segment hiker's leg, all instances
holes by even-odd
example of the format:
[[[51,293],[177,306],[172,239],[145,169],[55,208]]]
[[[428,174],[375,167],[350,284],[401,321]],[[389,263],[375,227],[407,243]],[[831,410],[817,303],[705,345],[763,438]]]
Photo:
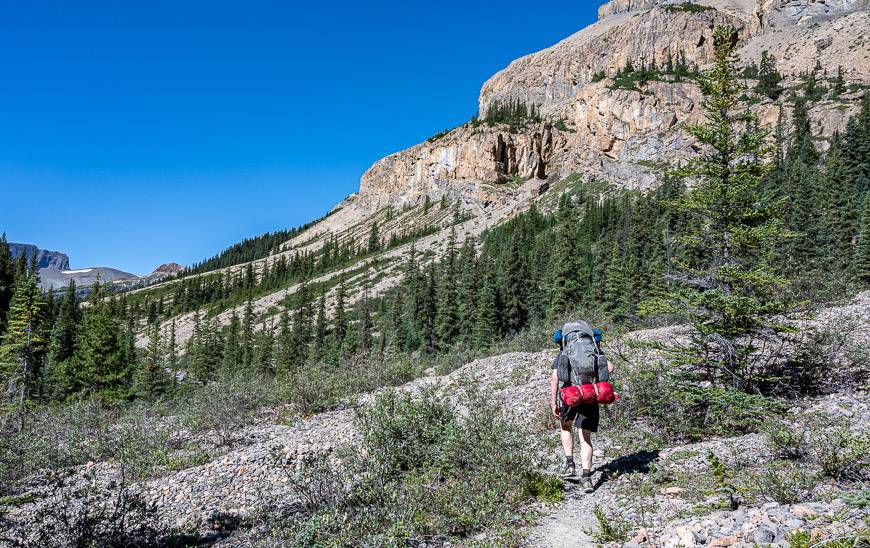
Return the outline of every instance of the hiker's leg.
[[[584,429],[581,429],[580,437],[580,450],[581,464],[584,471],[590,471],[592,467],[593,450],[592,441],[592,431]]]
[[[560,433],[561,443],[566,457],[573,457],[573,441],[572,422],[570,421],[562,421]]]

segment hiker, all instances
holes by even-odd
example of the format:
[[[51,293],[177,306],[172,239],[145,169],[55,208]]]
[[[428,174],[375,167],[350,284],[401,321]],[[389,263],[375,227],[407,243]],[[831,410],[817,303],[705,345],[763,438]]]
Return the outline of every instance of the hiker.
[[[551,408],[553,415],[560,419],[561,427],[560,436],[566,459],[564,467],[564,477],[569,478],[577,477],[573,453],[573,441],[572,422],[580,431],[580,453],[582,469],[581,484],[587,494],[593,492],[592,473],[592,461],[593,457],[592,434],[598,430],[600,412],[599,403],[582,403],[571,406],[566,405],[562,400],[561,389],[571,385],[590,384],[609,380],[609,373],[613,371],[613,365],[606,358],[601,350],[601,331],[593,328],[585,321],[567,323],[563,328],[556,331],[553,336],[554,343],[560,344],[560,351],[553,363],[551,379]],[[582,359],[584,349],[593,363],[592,368],[584,372],[579,368],[573,368],[568,354],[579,363],[578,354]]]

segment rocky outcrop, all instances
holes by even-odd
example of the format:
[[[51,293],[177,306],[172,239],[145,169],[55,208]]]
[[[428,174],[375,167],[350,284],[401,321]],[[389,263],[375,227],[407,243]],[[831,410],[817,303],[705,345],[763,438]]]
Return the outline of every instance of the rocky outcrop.
[[[414,205],[428,197],[432,200],[446,198],[485,203],[498,199],[499,194],[511,191],[502,184],[514,179],[547,179],[556,151],[563,150],[567,141],[566,134],[543,122],[520,133],[511,133],[504,128],[466,125],[433,142],[425,142],[378,161],[362,176],[358,201],[361,205],[375,209],[390,203],[395,206]]]
[[[797,25],[804,26],[842,16],[851,13],[870,10],[870,0],[762,0],[759,12],[765,27],[779,28]]]
[[[552,47],[518,59],[488,80],[482,87],[479,100],[479,111],[484,115],[494,102],[517,101],[537,105],[545,115],[558,110],[562,103],[572,100],[597,74],[612,74],[629,60],[662,63],[669,54],[673,56],[684,55],[690,64],[703,65],[713,56],[712,32],[716,25],[730,25],[744,33],[745,20],[718,10],[696,12],[674,11],[658,6],[640,18],[624,14],[607,18],[581,31]]]
[[[182,272],[187,268],[177,263],[165,263],[157,267],[148,277],[155,278],[164,277]]]
[[[10,250],[12,258],[14,259],[23,254],[26,256],[28,261],[32,261],[35,256],[37,264],[39,269],[65,270],[69,269],[69,257],[65,254],[60,252],[43,250],[32,244],[27,244],[9,243]]]

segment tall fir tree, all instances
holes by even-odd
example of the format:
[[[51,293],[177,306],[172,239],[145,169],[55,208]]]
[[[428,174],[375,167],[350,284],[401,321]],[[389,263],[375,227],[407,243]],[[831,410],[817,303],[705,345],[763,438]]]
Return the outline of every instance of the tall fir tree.
[[[682,176],[697,177],[697,183],[677,206],[697,221],[679,238],[686,252],[678,264],[677,286],[666,298],[655,303],[647,303],[646,310],[684,314],[693,329],[690,345],[671,344],[668,349],[677,364],[687,366],[704,380],[718,382],[745,390],[756,390],[766,379],[759,377],[752,358],[760,344],[774,339],[781,330],[780,315],[787,311],[789,303],[778,296],[788,282],[757,258],[774,246],[783,233],[776,200],[763,191],[763,179],[769,166],[764,163],[769,153],[766,132],[758,130],[753,112],[741,106],[742,85],[736,79],[735,30],[717,26],[714,35],[715,57],[713,67],[700,78],[706,120],[686,128],[703,147],[701,153],[679,172]]]
[[[159,325],[155,322],[147,326],[149,341],[143,364],[139,369],[135,381],[135,391],[138,398],[150,401],[155,401],[167,392],[171,381],[166,369],[163,342]]]
[[[861,225],[853,261],[853,270],[855,278],[865,287],[870,286],[870,192],[864,195]]]
[[[458,281],[456,239],[455,228],[451,228],[447,243],[447,247],[441,263],[440,273],[437,290],[437,307],[435,328],[438,349],[448,349],[454,342],[458,332],[458,310],[457,287]]]
[[[552,257],[550,285],[550,315],[553,319],[561,313],[574,309],[580,304],[590,276],[588,265],[584,260],[584,255],[589,252],[589,243],[586,235],[581,233],[578,226],[577,212],[570,196],[565,194],[560,201],[557,217],[556,235]]]
[[[75,375],[74,389],[76,393],[95,396],[108,401],[116,401],[128,398],[130,394],[130,387],[135,358],[125,346],[125,330],[111,313],[101,285],[96,284],[85,311],[73,358]]]
[[[41,364],[47,349],[46,330],[44,324],[44,304],[39,290],[37,276],[29,274],[18,279],[8,313],[8,325],[0,344],[0,387],[3,391],[0,403],[0,418],[12,418],[18,432],[23,429],[28,408],[28,403],[36,390]]]
[[[14,262],[11,257],[11,253],[5,232],[0,237],[0,336],[2,336],[6,329],[6,319],[9,308],[14,292],[16,267]]]

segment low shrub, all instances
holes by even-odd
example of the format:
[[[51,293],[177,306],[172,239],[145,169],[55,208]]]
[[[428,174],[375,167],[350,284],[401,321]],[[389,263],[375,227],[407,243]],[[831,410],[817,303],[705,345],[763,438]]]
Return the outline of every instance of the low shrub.
[[[653,363],[645,367],[629,367],[621,369],[617,382],[617,390],[625,394],[619,405],[614,406],[614,415],[624,415],[628,421],[644,420],[670,443],[686,441],[696,441],[708,436],[734,436],[757,431],[768,417],[775,417],[783,412],[782,405],[773,399],[732,389],[696,383],[665,366]]]
[[[865,433],[859,434],[852,432],[848,425],[839,421],[835,421],[819,428],[814,438],[814,457],[817,461],[823,474],[837,480],[866,481],[870,470],[870,434]]]
[[[331,459],[323,455],[306,459],[299,473],[292,467],[287,470],[300,504],[280,512],[281,502],[264,519],[274,538],[296,545],[397,545],[449,536],[463,538],[477,531],[508,528],[524,515],[523,506],[534,498],[552,502],[561,499],[562,481],[540,474],[542,453],[535,437],[520,430],[497,409],[474,393],[459,395],[455,408],[438,395],[427,391],[414,398],[391,391],[379,395],[374,403],[359,410],[356,420],[362,439],[360,446],[342,448]]]
[[[808,449],[808,429],[801,426],[796,427],[783,420],[771,419],[763,425],[762,430],[771,446],[775,458],[790,460],[799,460],[806,456]]]
[[[808,500],[815,483],[813,476],[807,473],[805,467],[794,463],[789,463],[772,466],[761,472],[756,478],[757,498],[764,500],[774,501],[780,504],[794,504]]]
[[[608,517],[601,508],[596,502],[593,511],[597,524],[597,529],[589,532],[594,539],[600,543],[626,543],[629,539],[628,535],[632,528],[631,524],[621,519]]]

